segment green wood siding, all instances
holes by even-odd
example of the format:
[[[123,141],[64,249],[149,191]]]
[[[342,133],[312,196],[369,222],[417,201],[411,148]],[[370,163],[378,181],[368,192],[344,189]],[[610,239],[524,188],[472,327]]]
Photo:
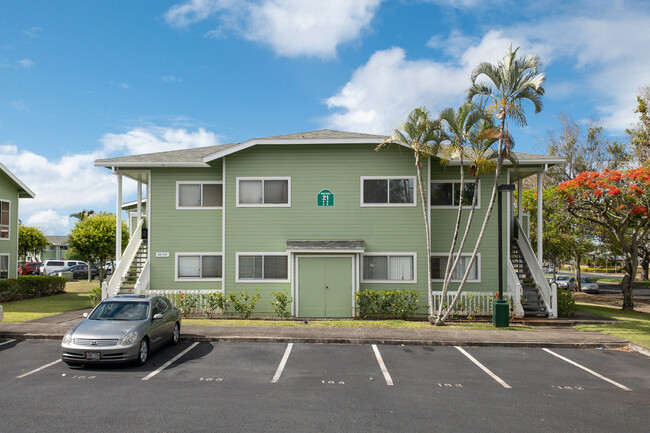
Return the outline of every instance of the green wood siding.
[[[0,172],[0,200],[10,202],[10,217],[9,238],[0,238],[0,254],[9,254],[9,269],[8,278],[16,278],[17,274],[17,253],[18,231],[18,191],[15,184],[4,172]]]
[[[222,244],[222,209],[176,210],[176,181],[222,181],[222,169],[220,161],[209,168],[156,168],[151,170],[151,220],[148,224],[151,241],[151,289],[221,289],[221,282],[183,281],[175,281],[175,252],[221,252]],[[156,252],[169,252],[169,258],[156,258]]]

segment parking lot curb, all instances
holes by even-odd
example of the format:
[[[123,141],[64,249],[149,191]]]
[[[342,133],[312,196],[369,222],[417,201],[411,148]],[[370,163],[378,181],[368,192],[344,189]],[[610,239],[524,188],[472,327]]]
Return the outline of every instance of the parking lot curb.
[[[644,355],[650,357],[650,350],[647,349],[643,347],[639,346],[635,344],[630,343],[629,346],[630,348],[636,352]]]

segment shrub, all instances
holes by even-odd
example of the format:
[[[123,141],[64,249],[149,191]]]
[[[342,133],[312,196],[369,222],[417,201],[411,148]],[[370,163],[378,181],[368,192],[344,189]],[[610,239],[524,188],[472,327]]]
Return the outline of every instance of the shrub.
[[[413,317],[418,308],[418,302],[419,292],[415,290],[394,290],[386,291],[364,290],[357,293],[356,297],[358,316],[361,318],[398,318],[405,319]]]
[[[557,287],[557,298],[558,317],[572,317],[576,310],[575,301],[569,289]]]
[[[228,292],[228,302],[231,303],[235,311],[241,316],[245,318],[249,318],[252,314],[256,303],[261,297],[258,290],[255,294],[251,295],[246,291],[242,291],[240,292]]]
[[[171,301],[174,305],[180,309],[182,315],[186,315],[190,313],[195,310],[198,304],[198,295],[189,293],[183,293],[171,295]]]
[[[20,276],[16,279],[4,280],[0,280],[0,301],[5,302],[32,298],[57,294],[63,292],[65,288],[65,278],[53,276]]]
[[[90,304],[94,307],[100,303],[102,299],[102,288],[100,287],[96,287],[91,290],[91,292],[89,298]]]
[[[220,309],[225,316],[229,299],[221,292],[214,292],[212,293],[208,293],[205,297],[205,312],[206,316],[210,316],[215,310]]]
[[[286,318],[291,316],[291,312],[289,311],[290,305],[293,299],[285,290],[280,292],[272,292],[271,294],[275,299],[271,304],[274,312],[280,317]]]

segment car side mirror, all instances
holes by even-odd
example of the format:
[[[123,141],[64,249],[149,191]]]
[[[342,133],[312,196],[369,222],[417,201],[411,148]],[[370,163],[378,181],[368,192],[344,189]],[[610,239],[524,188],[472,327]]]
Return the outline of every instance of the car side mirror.
[[[89,314],[86,312],[85,312],[81,315],[85,318],[87,318]]]
[[[160,313],[158,313],[153,316],[154,321],[155,320],[162,319],[163,317],[164,316]]]

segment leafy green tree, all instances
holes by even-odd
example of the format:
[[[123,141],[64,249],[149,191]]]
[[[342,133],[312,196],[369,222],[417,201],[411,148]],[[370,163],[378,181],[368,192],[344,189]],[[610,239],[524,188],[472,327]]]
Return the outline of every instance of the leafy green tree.
[[[504,158],[509,157],[513,142],[509,133],[509,120],[520,126],[526,126],[526,118],[523,103],[527,101],[532,102],[535,108],[535,114],[542,110],[542,98],[544,91],[542,85],[545,80],[545,74],[537,72],[541,67],[541,62],[538,56],[534,55],[522,57],[517,57],[518,48],[513,50],[511,45],[503,59],[495,65],[488,62],[481,63],[474,69],[471,75],[471,85],[468,91],[467,101],[472,102],[475,98],[481,101],[481,105],[490,115],[494,115],[499,121],[495,173],[492,193],[476,243],[465,272],[454,297],[443,316],[436,318],[435,324],[443,325],[457,304],[470,273],[485,233],[496,198],[501,170]]]
[[[431,244],[429,220],[429,209],[425,198],[422,171],[422,159],[437,155],[442,138],[439,122],[431,119],[427,110],[421,106],[411,112],[405,122],[400,125],[399,129],[394,130],[391,136],[378,145],[375,150],[377,151],[391,144],[396,144],[410,148],[413,152],[417,177],[419,197],[423,212],[426,242],[427,257],[431,256]],[[430,258],[427,262],[427,289],[430,320],[433,315],[433,302],[431,276],[431,263]]]
[[[632,287],[637,271],[639,242],[646,238],[650,230],[650,216],[647,211],[650,207],[650,168],[641,167],[623,172],[605,169],[602,173],[585,172],[557,187],[565,202],[568,212],[599,227],[615,241],[624,258],[624,268],[626,273],[621,284],[624,310],[634,310],[634,304]]]
[[[32,226],[26,226],[21,224],[19,227],[18,254],[24,263],[28,254],[36,255],[41,253],[50,243],[40,229]]]
[[[650,115],[649,111],[650,101],[650,86],[644,86],[639,92],[637,99],[637,107],[634,111],[639,114],[639,121],[635,128],[625,129],[630,141],[630,146],[635,157],[638,163],[644,166],[650,166]]]
[[[114,214],[110,213],[98,213],[78,220],[69,235],[69,245],[85,258],[87,262],[99,271],[100,286],[105,278],[105,264],[115,259],[116,229],[116,218]],[[128,231],[124,222],[121,222],[122,226],[122,249],[124,249],[128,243]]]
[[[85,210],[85,209],[81,211],[76,213],[70,214],[70,216],[79,220],[82,221],[91,216],[95,213],[93,210]]]

